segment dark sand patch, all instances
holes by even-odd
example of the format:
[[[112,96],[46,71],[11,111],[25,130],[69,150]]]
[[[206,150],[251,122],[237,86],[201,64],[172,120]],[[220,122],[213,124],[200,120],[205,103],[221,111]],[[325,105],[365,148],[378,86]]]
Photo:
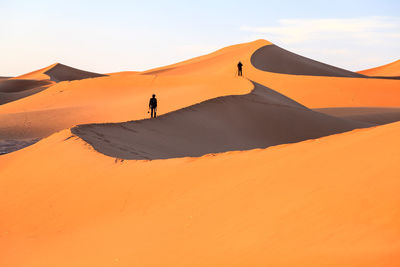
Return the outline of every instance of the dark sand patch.
[[[296,54],[281,48],[275,45],[266,45],[255,51],[251,58],[251,62],[255,68],[265,71],[277,73],[297,75],[327,76],[336,77],[366,77],[364,75],[339,68],[313,60]]]
[[[29,139],[17,140],[8,139],[4,140],[0,140],[0,155],[1,155],[13,152],[19,150],[23,148],[31,145],[39,141],[41,139]]]
[[[362,122],[371,123],[379,125],[400,121],[400,108],[375,107],[341,107],[337,108],[326,108],[312,109],[315,111],[336,117],[354,120]]]

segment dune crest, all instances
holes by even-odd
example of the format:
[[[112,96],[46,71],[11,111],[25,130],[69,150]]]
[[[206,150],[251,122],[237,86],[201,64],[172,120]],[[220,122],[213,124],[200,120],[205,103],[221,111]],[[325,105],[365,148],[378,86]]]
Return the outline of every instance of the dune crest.
[[[369,76],[373,76],[392,77],[396,77],[400,79],[400,60],[398,60],[391,63],[381,66],[365,70],[359,71],[358,73]]]
[[[79,80],[89,78],[101,77],[106,75],[81,70],[59,63],[55,63],[49,66],[29,73],[11,78],[14,79],[19,79],[42,80],[50,80],[55,82]]]
[[[78,136],[90,144],[99,152],[115,158],[128,159],[160,159],[191,156],[196,157],[211,153],[260,148],[281,144],[297,142],[360,128],[375,126],[375,124],[353,121],[332,117],[312,111],[296,102],[270,89],[255,83],[253,91],[245,95],[225,96],[212,99],[160,116],[156,119],[119,123],[79,125],[71,129],[72,133]]]

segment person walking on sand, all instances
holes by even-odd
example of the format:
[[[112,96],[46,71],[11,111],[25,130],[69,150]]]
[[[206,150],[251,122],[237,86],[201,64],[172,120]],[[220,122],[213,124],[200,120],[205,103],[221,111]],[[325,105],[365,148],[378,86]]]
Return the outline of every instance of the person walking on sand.
[[[238,76],[242,76],[242,70],[243,64],[239,61],[238,65],[237,63],[238,72]]]
[[[149,105],[149,109],[151,109],[151,118],[156,118],[157,104],[157,100],[155,96],[157,95],[153,94],[152,97],[151,99],[150,97]]]

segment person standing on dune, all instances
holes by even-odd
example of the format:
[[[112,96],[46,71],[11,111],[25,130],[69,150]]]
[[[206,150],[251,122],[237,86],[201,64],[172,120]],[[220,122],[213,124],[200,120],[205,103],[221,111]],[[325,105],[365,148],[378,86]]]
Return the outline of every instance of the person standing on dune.
[[[238,70],[238,76],[242,76],[242,69],[243,65],[239,60],[238,66],[237,64]]]
[[[151,118],[156,118],[157,103],[157,99],[155,97],[155,93],[154,95],[153,93],[152,98],[150,98],[149,105],[149,109],[151,109]]]

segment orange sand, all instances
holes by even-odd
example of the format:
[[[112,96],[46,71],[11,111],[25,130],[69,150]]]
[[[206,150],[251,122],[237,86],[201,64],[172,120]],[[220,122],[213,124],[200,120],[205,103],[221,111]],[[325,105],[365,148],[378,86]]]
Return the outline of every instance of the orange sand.
[[[69,82],[60,82],[39,93],[0,106],[0,138],[48,137],[32,146],[0,157],[0,267],[82,266],[288,266],[367,267],[400,265],[400,182],[399,178],[400,168],[400,122],[292,144],[246,151],[225,153],[200,157],[147,161],[125,161],[105,156],[66,129],[80,123],[135,120],[147,117],[148,98],[154,92],[159,96],[159,114],[176,110],[218,96],[249,93],[253,88],[252,82],[234,76],[238,59],[244,63],[244,76],[283,94],[310,108],[377,106],[400,106],[400,81],[380,79],[323,77],[278,74],[257,70],[251,66],[250,58],[254,51],[270,43],[260,40],[255,42],[229,47],[199,58],[142,73],[124,72],[102,77]],[[36,72],[29,79],[44,78]]]
[[[289,145],[283,145],[268,149],[210,155],[204,157],[149,161],[120,161],[97,153],[81,140],[71,136],[70,130],[64,130],[28,148],[0,158],[0,239],[0,266],[20,266],[185,266],[397,266],[400,262],[400,217],[399,170],[400,123],[396,123]]]
[[[359,73],[370,76],[375,76],[400,77],[400,60],[397,60],[397,61],[381,66],[365,70],[361,71],[359,71]]]
[[[49,76],[45,74],[45,72],[56,66],[59,63],[55,63],[51,65],[41,69],[34,71],[18,76],[11,78],[12,79],[22,79],[39,80],[49,80],[50,78]]]

